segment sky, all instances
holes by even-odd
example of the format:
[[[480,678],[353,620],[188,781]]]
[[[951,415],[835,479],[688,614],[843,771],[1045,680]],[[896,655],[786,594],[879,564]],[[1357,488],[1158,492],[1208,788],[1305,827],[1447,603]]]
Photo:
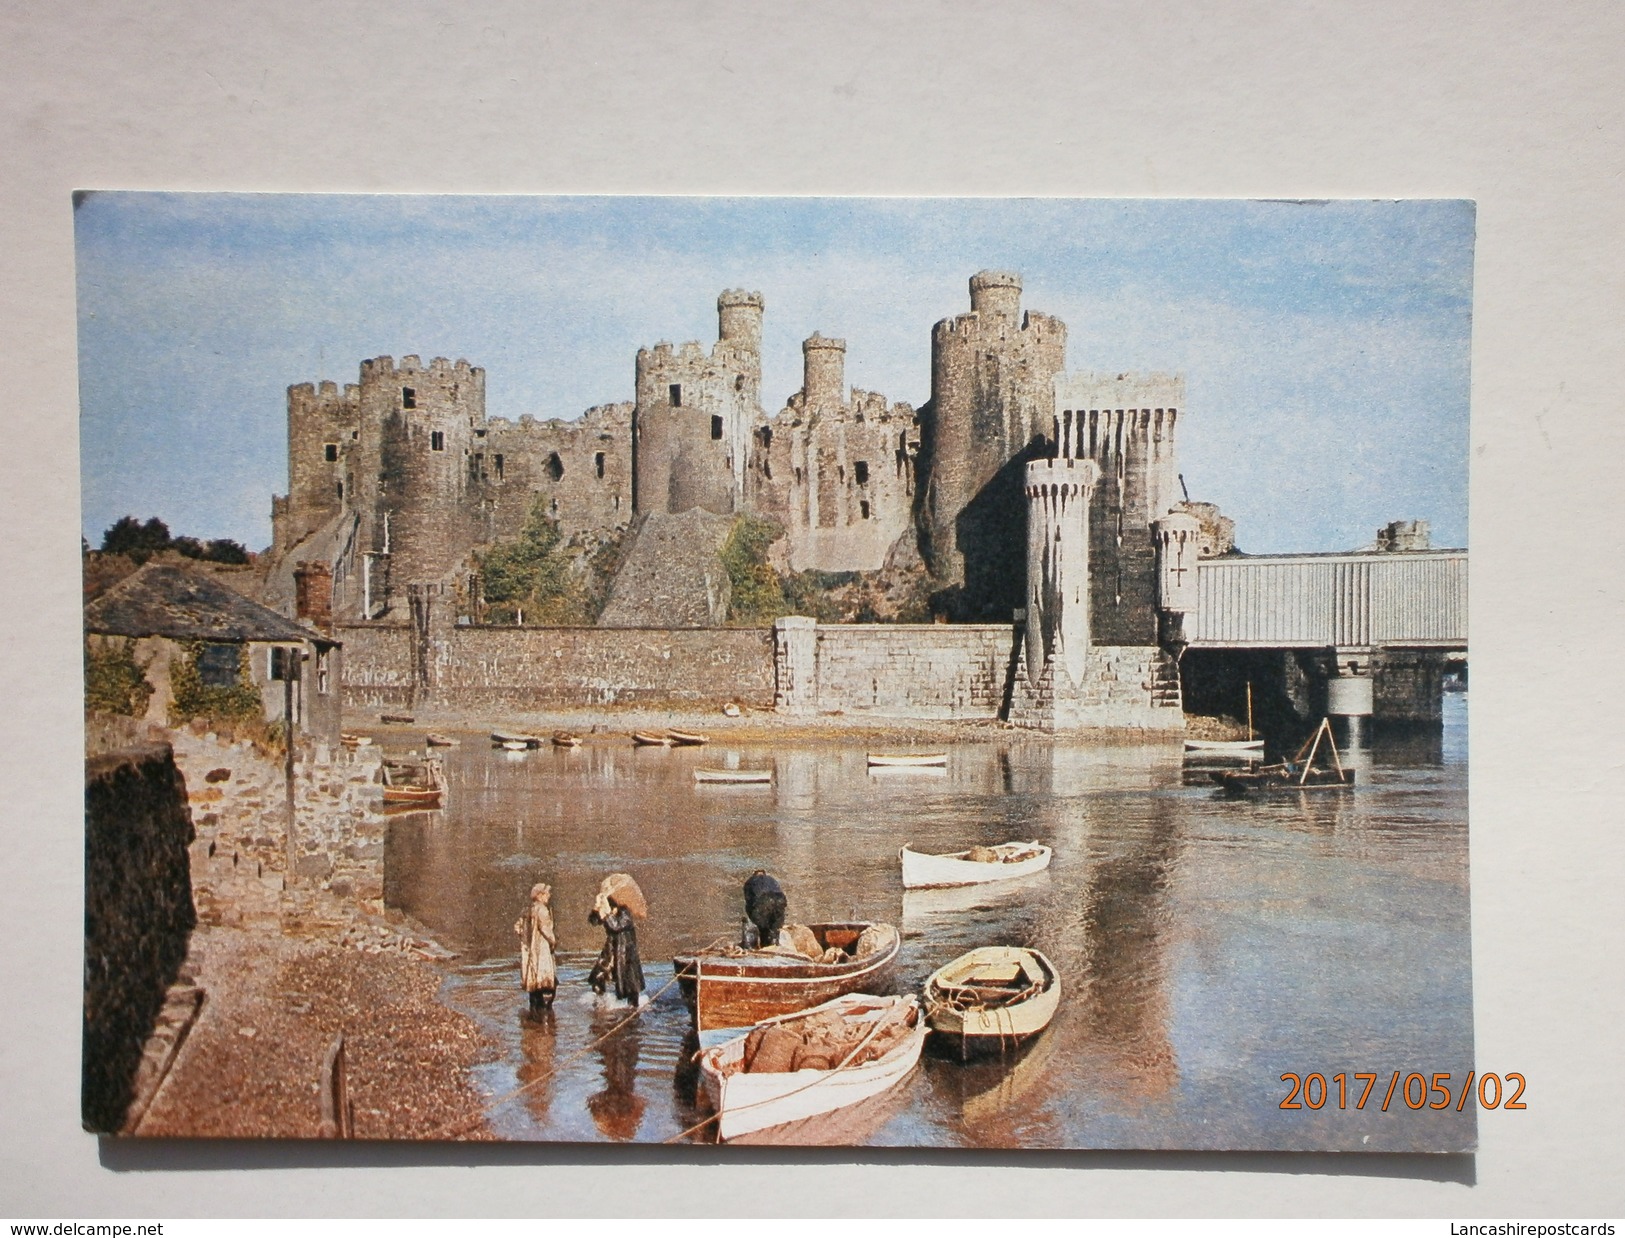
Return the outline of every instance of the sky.
[[[801,341],[815,331],[847,339],[847,383],[919,406],[929,398],[931,325],[969,308],[968,278],[982,268],[1021,273],[1024,305],[1068,324],[1067,370],[1182,372],[1188,384],[1178,457],[1192,499],[1214,502],[1237,523],[1237,547],[1253,554],[1357,549],[1392,519],[1428,519],[1436,546],[1466,546],[1473,204],[1460,201],[1287,202],[1203,200],[519,197],[92,193],[76,203],[83,532],[94,547],[119,516],[161,516],[175,534],[269,545],[271,495],[286,492],[286,387],[308,381],[356,382],[360,360],[378,355],[465,358],[487,371],[487,415],[574,418],[591,405],[632,399],[635,351],[658,341],[716,340],[716,293],[742,287],[764,294],[763,405],[775,412],[801,384]]]

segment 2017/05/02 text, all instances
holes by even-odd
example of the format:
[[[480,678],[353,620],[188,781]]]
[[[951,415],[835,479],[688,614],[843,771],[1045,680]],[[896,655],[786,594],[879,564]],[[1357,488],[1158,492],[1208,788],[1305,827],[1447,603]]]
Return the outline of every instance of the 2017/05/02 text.
[[[1478,1107],[1486,1109],[1524,1110],[1527,1106],[1522,1099],[1526,1084],[1523,1074],[1508,1071],[1504,1077],[1491,1072],[1478,1076],[1470,1070],[1461,1082],[1459,1092],[1453,1092],[1451,1073],[1407,1073],[1397,1070],[1392,1073],[1378,1108],[1386,1113],[1396,1099],[1401,1099],[1407,1109],[1463,1110],[1473,1093],[1476,1078]],[[1288,1072],[1279,1077],[1290,1088],[1278,1108],[1322,1110],[1333,1099],[1337,1109],[1364,1109],[1371,1099],[1380,1076],[1376,1073],[1335,1073],[1329,1077],[1319,1072],[1302,1075]]]

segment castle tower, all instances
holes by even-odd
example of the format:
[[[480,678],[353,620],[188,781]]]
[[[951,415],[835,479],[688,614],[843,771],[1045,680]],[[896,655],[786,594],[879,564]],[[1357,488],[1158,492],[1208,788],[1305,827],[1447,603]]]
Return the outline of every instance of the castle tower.
[[[336,382],[324,381],[317,385],[305,382],[287,388],[287,414],[289,489],[286,499],[274,505],[274,547],[280,552],[292,547],[342,512],[349,493],[350,458],[359,427],[359,387],[348,383],[341,392]]]
[[[1181,376],[1155,373],[1076,374],[1054,378],[1052,436],[1058,459],[1092,459],[1101,470],[1090,513],[1093,633],[1098,644],[1118,646],[1149,646],[1158,641],[1156,552],[1152,524],[1175,507],[1179,494],[1175,437],[1186,394]]]
[[[1199,595],[1197,576],[1203,533],[1201,521],[1186,511],[1176,510],[1158,519],[1153,525],[1157,566],[1157,607],[1160,614],[1160,643],[1165,646],[1185,643],[1184,617],[1196,609]]]
[[[916,517],[926,564],[939,584],[961,586],[960,618],[1005,618],[1021,601],[1020,581],[1009,569],[1009,547],[1022,538],[1024,465],[1046,451],[1042,439],[1053,423],[1053,379],[1064,367],[1066,327],[1058,318],[1020,309],[1021,279],[1015,273],[982,271],[970,279],[971,312],[937,322],[932,333],[932,397],[922,416],[921,470]]]
[[[803,398],[806,411],[811,412],[842,407],[845,402],[844,364],[846,349],[846,340],[824,337],[816,332],[803,342],[804,364]]]
[[[695,341],[675,349],[666,341],[638,351],[636,362],[636,398],[633,415],[633,505],[636,512],[678,513],[698,507],[721,515],[741,511],[746,505],[746,481],[752,454],[751,431],[760,409],[760,349],[763,301],[760,293],[728,290],[718,297],[719,338],[708,356]]]
[[[358,543],[365,559],[363,593],[373,615],[403,603],[407,584],[437,581],[453,568],[478,537],[476,504],[470,501],[470,460],[477,434],[485,433],[485,371],[464,361],[436,357],[425,367],[417,356],[406,356],[397,364],[386,355],[362,362],[359,396],[360,422],[354,465],[356,504],[361,520]]]
[[[1027,503],[1027,604],[1023,671],[1029,689],[1036,692],[1047,673],[1053,692],[1064,692],[1082,684],[1090,650],[1088,506],[1099,471],[1092,461],[1051,459],[1032,462],[1025,467],[1025,495]]]

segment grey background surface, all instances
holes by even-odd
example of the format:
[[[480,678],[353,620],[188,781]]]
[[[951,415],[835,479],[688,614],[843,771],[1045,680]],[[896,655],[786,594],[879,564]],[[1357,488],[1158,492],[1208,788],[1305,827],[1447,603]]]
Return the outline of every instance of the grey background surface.
[[[1621,58],[1625,11],[1610,3],[1193,3],[601,4],[594,6],[269,3],[39,6],[0,4],[1,324],[9,376],[0,464],[0,665],[3,669],[4,1010],[0,1015],[0,1215],[39,1216],[965,1213],[965,1198],[1033,1214],[1437,1215],[1459,1218],[1620,1213],[1621,842],[1614,780],[1618,772],[1621,317]],[[1479,202],[1472,445],[1473,897],[1478,1066],[1528,1075],[1528,1111],[1484,1114],[1476,1158],[687,1153],[646,1150],[100,1144],[77,1128],[80,839],[77,448],[71,190],[85,187],[327,191],[1465,197]]]

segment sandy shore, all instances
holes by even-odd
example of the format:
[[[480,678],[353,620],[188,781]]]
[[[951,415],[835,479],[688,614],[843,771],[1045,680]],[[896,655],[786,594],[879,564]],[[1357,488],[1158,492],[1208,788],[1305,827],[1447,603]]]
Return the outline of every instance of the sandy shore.
[[[485,741],[492,730],[548,736],[560,729],[580,736],[584,742],[625,742],[633,730],[660,733],[673,728],[702,733],[715,743],[756,743],[776,739],[849,741],[874,739],[898,746],[913,743],[991,743],[1025,737],[1044,738],[1043,733],[1028,731],[994,719],[926,719],[837,714],[789,717],[760,706],[743,706],[739,717],[727,717],[716,704],[690,707],[591,706],[554,707],[541,711],[496,711],[474,713],[465,710],[347,711],[346,728],[354,732],[419,741],[425,731],[437,731],[467,742],[472,738]],[[1134,729],[1106,729],[1087,732],[1089,743],[1122,745],[1179,744],[1183,737],[1179,732],[1151,732]],[[383,723],[380,714],[400,715],[409,712],[413,723]],[[1230,727],[1214,726],[1203,730],[1224,731],[1227,738]],[[1192,718],[1188,722],[1218,722]]]
[[[469,1068],[493,1052],[475,1024],[438,1003],[441,970],[433,963],[373,943],[396,943],[400,936],[358,925],[343,944],[219,927],[196,929],[189,958],[192,974],[208,994],[200,1014],[136,1133],[142,1136],[257,1138],[312,1138],[320,1134],[319,1082],[324,1055],[340,1029],[346,1034],[347,1074],[357,1139],[446,1138],[491,1138],[482,1117],[481,1096],[468,1079]]]

